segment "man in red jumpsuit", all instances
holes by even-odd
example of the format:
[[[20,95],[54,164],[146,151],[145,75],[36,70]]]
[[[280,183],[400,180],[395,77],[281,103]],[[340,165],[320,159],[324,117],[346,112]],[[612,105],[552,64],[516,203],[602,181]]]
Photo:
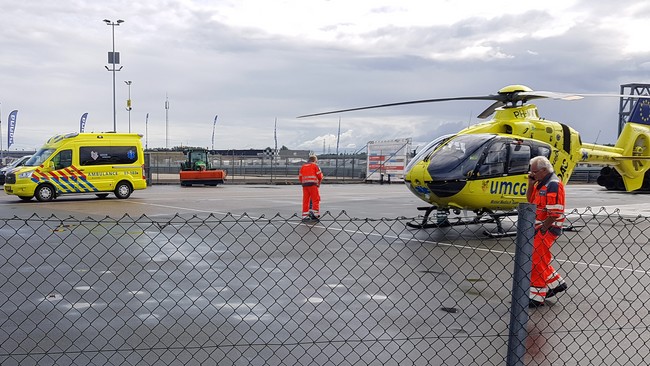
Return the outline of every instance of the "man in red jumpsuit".
[[[536,205],[536,214],[534,244],[533,248],[529,308],[535,308],[544,305],[544,300],[566,290],[567,284],[551,265],[551,246],[562,231],[562,224],[564,220],[565,195],[563,183],[554,173],[553,166],[545,156],[538,156],[531,159],[528,179],[527,200]]]
[[[323,178],[323,175],[317,163],[317,157],[313,155],[309,157],[309,161],[302,166],[299,172],[299,180],[302,186],[303,192],[302,215],[302,220],[317,219],[320,217],[320,200],[319,187]]]

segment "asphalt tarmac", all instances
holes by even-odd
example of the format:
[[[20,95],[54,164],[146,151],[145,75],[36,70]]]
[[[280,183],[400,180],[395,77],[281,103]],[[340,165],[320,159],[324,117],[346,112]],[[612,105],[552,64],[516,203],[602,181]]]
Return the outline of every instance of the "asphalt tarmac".
[[[301,192],[300,186],[226,185],[210,187],[153,186],[135,193],[128,199],[64,196],[52,202],[23,201],[14,196],[0,195],[0,218],[50,217],[91,221],[74,228],[33,226],[16,219],[0,229],[5,244],[0,251],[5,264],[0,269],[6,281],[0,288],[0,314],[0,364],[42,364],[43,353],[55,364],[123,364],[113,353],[135,352],[152,364],[409,364],[502,365],[505,360],[514,246],[512,238],[491,239],[481,233],[496,226],[416,230],[404,224],[421,213],[416,208],[424,205],[401,184],[358,184],[322,185],[322,222],[304,226],[299,219]],[[568,185],[567,190],[568,221],[582,229],[566,233],[557,243],[556,263],[570,283],[570,290],[530,314],[526,364],[617,364],[642,364],[649,351],[643,340],[650,338],[644,304],[650,300],[650,294],[631,290],[635,298],[619,289],[622,281],[631,289],[650,286],[646,250],[620,251],[628,223],[606,219],[611,216],[650,216],[647,194],[609,192],[596,185]],[[624,329],[632,323],[635,327],[630,334],[599,335],[601,329]],[[603,355],[602,337],[614,343]],[[634,231],[645,232],[648,220],[639,222]],[[59,243],[56,232],[72,233]],[[33,259],[25,253],[50,253]],[[508,217],[505,227],[512,228],[517,223]],[[593,217],[601,217],[606,223],[592,221]]]
[[[135,191],[129,199],[120,200],[111,195],[106,199],[99,200],[93,195],[78,195],[62,196],[50,203],[42,203],[35,200],[24,202],[15,196],[0,194],[0,216],[5,217],[30,215],[76,217],[121,217],[125,215],[135,216],[162,217],[173,215],[203,215],[210,214],[221,215],[229,213],[236,215],[246,214],[255,217],[279,215],[286,219],[301,212],[301,187],[296,185],[225,185],[214,187],[195,186],[190,188],[173,185],[155,185],[140,191]],[[327,211],[334,216],[344,213],[351,217],[377,219],[381,218],[414,217],[420,214],[416,207],[427,205],[411,194],[402,183],[391,184],[344,184],[322,185],[321,190],[321,211]],[[608,211],[618,210],[623,214],[638,215],[650,215],[649,193],[610,192],[597,185],[569,185],[567,189],[567,213],[572,210],[583,211],[587,208],[599,209],[604,208]]]

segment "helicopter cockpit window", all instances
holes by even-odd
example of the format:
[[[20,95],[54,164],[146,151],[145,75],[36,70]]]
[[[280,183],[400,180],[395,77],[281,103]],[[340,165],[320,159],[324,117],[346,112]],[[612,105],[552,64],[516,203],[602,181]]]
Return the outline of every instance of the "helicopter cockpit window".
[[[547,147],[543,146],[539,146],[537,149],[537,154],[534,156],[544,156],[548,158],[550,157],[551,149]]]
[[[480,153],[485,145],[495,138],[495,135],[487,134],[470,134],[466,135],[457,135],[449,140],[438,149],[434,150],[429,159],[428,171],[430,176],[437,180],[454,180],[467,179],[475,169],[480,157]]]
[[[511,174],[524,174],[528,172],[529,168],[529,164],[531,156],[531,150],[528,145],[518,144],[509,144],[510,152],[509,150],[508,173]]]
[[[497,142],[490,146],[486,153],[485,158],[483,162],[479,168],[478,172],[480,176],[494,176],[503,175],[505,172],[505,165],[507,157],[507,149],[509,145],[504,142]]]
[[[415,155],[407,165],[405,170],[408,171],[418,162],[424,160],[428,160],[431,154],[434,150],[454,135],[449,133],[448,135],[444,135],[439,137],[435,139],[429,143],[419,152]]]

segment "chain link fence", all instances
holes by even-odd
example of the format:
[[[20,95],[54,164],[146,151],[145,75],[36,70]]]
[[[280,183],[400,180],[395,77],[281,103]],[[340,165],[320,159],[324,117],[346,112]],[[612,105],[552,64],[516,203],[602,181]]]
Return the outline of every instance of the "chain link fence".
[[[421,230],[411,229],[405,224],[422,218],[367,219],[353,218],[344,213],[326,213],[319,223],[304,224],[296,217],[253,217],[246,215],[101,218],[15,217],[0,219],[0,364],[9,365],[505,365],[508,357],[509,327],[513,288],[515,237],[488,238],[482,233],[496,228],[490,223]],[[564,233],[553,247],[554,265],[570,285],[568,289],[539,309],[526,309],[524,355],[513,364],[540,365],[647,365],[650,335],[648,315],[650,296],[648,217],[625,218],[619,211],[589,210],[567,214],[567,223],[575,229]]]

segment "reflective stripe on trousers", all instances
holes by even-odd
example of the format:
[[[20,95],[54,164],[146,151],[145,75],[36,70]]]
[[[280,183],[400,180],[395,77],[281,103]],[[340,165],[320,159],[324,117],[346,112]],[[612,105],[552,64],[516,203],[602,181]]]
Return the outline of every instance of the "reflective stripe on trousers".
[[[554,288],[565,282],[555,270],[551,264],[552,257],[551,252],[551,247],[557,237],[549,231],[544,232],[538,231],[535,235],[534,240],[534,244],[532,256],[532,265],[530,291],[530,298],[543,303],[548,288]]]

